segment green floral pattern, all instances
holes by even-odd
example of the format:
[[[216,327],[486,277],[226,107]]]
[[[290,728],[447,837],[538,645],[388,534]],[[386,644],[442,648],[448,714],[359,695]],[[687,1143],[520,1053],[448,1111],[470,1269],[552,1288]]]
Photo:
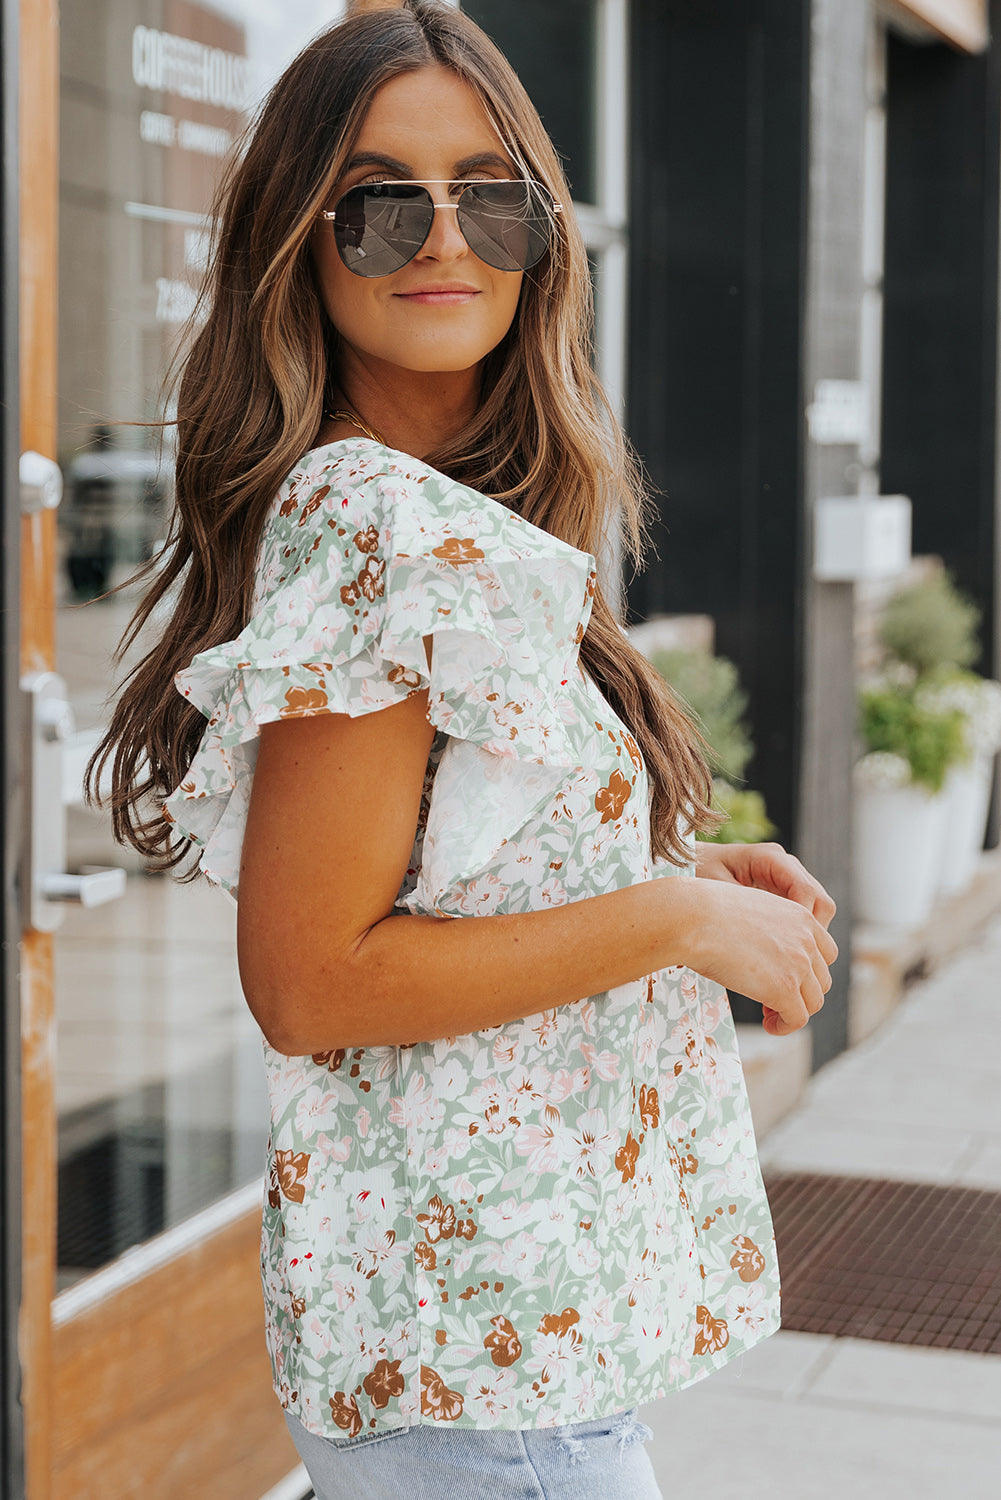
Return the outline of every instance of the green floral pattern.
[[[774,1242],[727,995],[720,986],[679,966],[507,1025],[428,1043],[287,1057],[264,1045],[272,1114],[261,1254],[268,1341],[278,1398],[316,1434],[342,1436],[423,1422],[515,1429],[593,1419],[693,1383],[779,1327],[779,1281]],[[262,535],[254,614],[239,638],[199,654],[176,682],[209,721],[186,780],[165,803],[178,828],[199,843],[204,873],[234,893],[260,724],[318,712],[369,713],[427,687],[433,739],[412,856],[396,907],[449,919],[558,906],[642,880],[695,873],[651,860],[648,777],[635,740],[579,665],[579,646],[592,608],[596,560],[417,461],[361,438],[308,453],[278,494]],[[421,638],[435,637],[430,669]]]

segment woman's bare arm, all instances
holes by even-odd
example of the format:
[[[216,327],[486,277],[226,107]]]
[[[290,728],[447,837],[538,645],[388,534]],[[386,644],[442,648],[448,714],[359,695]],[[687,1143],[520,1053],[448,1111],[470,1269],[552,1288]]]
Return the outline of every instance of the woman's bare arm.
[[[797,1030],[822,1003],[836,947],[822,926],[802,907],[766,892],[702,880],[658,878],[546,911],[451,920],[391,911],[412,851],[425,768],[434,730],[427,718],[427,692],[422,690],[401,704],[358,717],[326,715],[263,726],[244,843],[239,886],[238,943],[241,978],[248,1003],[270,1043],[282,1052],[299,1055],[341,1047],[411,1043],[500,1025],[625,983],[672,964],[686,964],[779,1010],[782,1030]]]

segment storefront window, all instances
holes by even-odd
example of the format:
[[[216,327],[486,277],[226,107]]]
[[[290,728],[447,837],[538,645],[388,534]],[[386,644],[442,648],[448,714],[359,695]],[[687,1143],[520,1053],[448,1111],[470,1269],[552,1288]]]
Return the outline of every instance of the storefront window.
[[[106,716],[113,650],[139,595],[132,585],[108,595],[160,546],[171,497],[170,442],[157,452],[156,433],[164,372],[194,301],[205,258],[207,217],[220,169],[270,82],[312,34],[341,13],[340,0],[61,0],[59,455],[66,485],[60,514],[57,669],[67,681],[77,726],[68,779],[70,866],[125,865],[128,875],[125,898],[95,909],[70,908],[56,937],[59,1151],[59,1280],[62,1287],[261,1173],[267,1119],[259,1036],[242,999],[235,959],[235,906],[221,892],[146,873],[139,858],[113,843],[107,817],[79,805],[79,771]]]

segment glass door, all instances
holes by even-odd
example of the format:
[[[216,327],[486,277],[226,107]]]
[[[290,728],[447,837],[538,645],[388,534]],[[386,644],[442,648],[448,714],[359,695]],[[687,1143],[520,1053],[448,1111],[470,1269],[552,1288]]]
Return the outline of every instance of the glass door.
[[[22,946],[25,1101],[25,1297],[30,1332],[25,1373],[30,1500],[91,1495],[256,1500],[298,1464],[269,1384],[256,1246],[267,1117],[259,1036],[242,999],[235,959],[235,905],[221,892],[149,873],[139,857],[113,843],[108,818],[82,805],[82,771],[106,719],[116,673],[111,657],[140,593],[126,581],[161,545],[171,500],[172,449],[155,441],[163,377],[204,270],[209,208],[220,170],[269,84],[309,37],[341,12],[341,0],[60,0],[22,0],[22,447],[29,452],[22,543],[22,680],[36,729],[38,803],[63,846],[58,864],[70,900],[35,899]]]

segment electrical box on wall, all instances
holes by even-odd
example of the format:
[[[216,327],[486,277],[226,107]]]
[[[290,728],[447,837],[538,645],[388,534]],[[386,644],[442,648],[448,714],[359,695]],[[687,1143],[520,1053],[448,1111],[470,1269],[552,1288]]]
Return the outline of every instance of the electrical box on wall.
[[[817,580],[849,582],[891,577],[906,571],[911,556],[911,500],[904,496],[875,496],[826,497],[816,502],[814,522],[814,575]]]

